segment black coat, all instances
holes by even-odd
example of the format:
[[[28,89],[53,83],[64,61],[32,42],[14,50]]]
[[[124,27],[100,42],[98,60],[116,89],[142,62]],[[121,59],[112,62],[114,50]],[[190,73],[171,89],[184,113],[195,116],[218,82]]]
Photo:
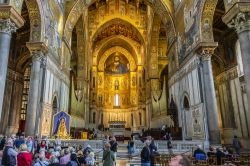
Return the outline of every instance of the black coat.
[[[150,149],[147,147],[143,147],[142,151],[141,152],[141,162],[144,163],[150,162]]]

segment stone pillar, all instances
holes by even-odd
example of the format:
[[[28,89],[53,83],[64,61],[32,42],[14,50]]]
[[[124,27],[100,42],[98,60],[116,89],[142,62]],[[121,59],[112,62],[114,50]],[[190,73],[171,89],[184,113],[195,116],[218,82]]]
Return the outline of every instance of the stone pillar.
[[[21,77],[24,77],[17,73],[15,73],[15,78],[12,92],[11,96],[11,102],[8,121],[8,125],[6,134],[8,135],[15,134],[18,132],[18,128],[19,126],[17,125],[19,120],[20,112],[21,110],[22,98],[23,82],[21,82],[23,78]]]
[[[4,19],[6,20],[0,20],[0,54],[1,52],[0,59],[0,97],[0,118],[1,120],[2,109],[3,105],[4,93],[6,78],[8,65],[9,53],[11,38],[11,33],[15,31],[16,29],[16,27],[14,23],[9,19]]]
[[[220,138],[220,134],[219,121],[217,107],[216,96],[214,83],[212,67],[211,61],[211,57],[213,53],[215,48],[217,47],[217,43],[211,43],[212,46],[204,46],[206,47],[201,46],[200,51],[201,60],[203,76],[203,84],[204,94],[205,100],[204,100],[206,111],[207,122],[208,128],[209,140],[210,144],[219,144],[221,139]]]
[[[226,10],[228,10],[223,18],[223,22],[229,26],[230,28],[234,28],[238,34],[241,50],[242,59],[243,63],[244,77],[246,81],[246,90],[248,99],[248,103],[250,103],[250,53],[250,2],[249,2],[241,0],[238,2],[231,2],[234,4],[225,4],[231,7]],[[250,129],[250,104],[249,104],[247,110],[246,108],[247,124],[247,128]]]
[[[27,46],[31,53],[32,59],[31,75],[30,80],[30,88],[28,96],[28,102],[26,118],[25,130],[25,134],[28,135],[33,136],[38,133],[37,129],[36,127],[39,122],[37,120],[37,115],[40,114],[40,103],[40,98],[41,88],[40,90],[42,81],[40,76],[42,73],[42,62],[44,59],[48,49],[47,48],[44,44],[39,42],[40,43],[27,43]]]

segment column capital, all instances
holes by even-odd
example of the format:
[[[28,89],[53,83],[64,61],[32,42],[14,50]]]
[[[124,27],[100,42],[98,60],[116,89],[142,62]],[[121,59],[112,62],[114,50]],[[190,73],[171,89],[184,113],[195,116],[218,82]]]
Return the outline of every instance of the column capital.
[[[227,10],[225,14],[222,19],[224,23],[228,25],[229,28],[234,28],[238,34],[239,33],[240,33],[247,30],[249,31],[250,29],[250,4],[249,0],[241,0],[238,2],[233,2],[233,4]]]
[[[23,26],[25,22],[24,18],[15,10],[13,6],[7,5],[0,5],[0,20],[8,20],[8,19],[12,22],[13,22],[17,29],[18,28],[19,28]]]
[[[201,56],[202,60],[210,60],[212,55],[214,54],[214,50],[218,47],[218,43],[216,42],[202,42],[200,43],[196,46],[195,51]]]
[[[242,32],[246,31],[250,31],[250,11],[249,13],[245,13],[239,12],[241,13],[238,13],[236,17],[231,20],[232,21],[227,24],[229,28],[234,28],[239,35]]]
[[[0,32],[9,34],[10,35],[17,30],[17,28],[15,24],[16,23],[14,23],[9,19],[0,19]]]
[[[41,63],[41,67],[44,68],[46,67],[46,58],[45,56],[48,52],[48,47],[44,44],[46,43],[40,42],[27,42],[26,45],[30,52],[32,57],[32,61],[40,61]]]

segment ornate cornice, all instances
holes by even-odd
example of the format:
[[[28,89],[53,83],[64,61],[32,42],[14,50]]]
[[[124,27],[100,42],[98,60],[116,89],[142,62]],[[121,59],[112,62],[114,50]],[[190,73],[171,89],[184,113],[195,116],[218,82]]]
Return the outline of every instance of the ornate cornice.
[[[32,52],[37,52],[41,51],[43,54],[47,54],[49,50],[48,46],[43,42],[27,42],[26,45],[29,50],[32,54]]]
[[[199,57],[195,55],[196,56],[191,57],[193,58],[191,59],[180,69],[170,78],[168,83],[169,87],[170,87],[180,80],[184,77],[188,75],[188,73],[192,72],[200,63],[200,61]]]
[[[215,80],[216,80],[216,84],[220,85],[221,84],[228,81],[232,80],[238,77],[239,76],[238,73],[237,67],[238,66],[234,67],[218,75]]]
[[[9,19],[1,19],[0,22],[0,32],[9,34],[10,35],[14,32],[15,32],[17,28],[15,24],[16,23],[14,23]]]
[[[21,15],[11,6],[7,5],[0,5],[0,19],[9,19],[15,24],[17,28],[19,28],[23,26],[25,21]]]

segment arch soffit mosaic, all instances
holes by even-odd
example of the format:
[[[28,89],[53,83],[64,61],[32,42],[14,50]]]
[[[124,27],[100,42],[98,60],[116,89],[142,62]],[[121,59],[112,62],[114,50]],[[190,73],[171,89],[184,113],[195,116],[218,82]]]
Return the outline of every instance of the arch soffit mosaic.
[[[98,35],[99,34],[106,28],[115,23],[119,22],[121,24],[126,26],[130,28],[136,32],[137,32],[137,36],[143,45],[145,42],[144,43],[145,39],[143,36],[143,31],[139,30],[135,23],[126,19],[122,17],[119,17],[115,15],[112,16],[112,17],[103,21],[102,23],[98,24],[98,26],[94,32],[93,30],[91,37],[91,38],[93,42]]]
[[[43,39],[42,37],[45,32],[44,30],[45,26],[45,22],[43,17],[44,15],[43,11],[42,2],[39,0],[25,0],[26,5],[27,5],[30,21],[30,42],[34,42],[43,41]]]
[[[218,0],[204,0],[203,3],[201,10],[201,15],[199,20],[200,26],[200,31],[201,41],[204,42],[214,42],[213,31],[213,19],[216,8],[216,7]]]
[[[142,56],[136,56],[139,55],[139,54],[136,47],[140,47],[140,45],[134,41],[130,39],[123,36],[113,36],[111,37],[106,39],[102,42],[100,44],[95,50],[93,55],[93,63],[96,64],[97,64],[97,61],[101,58],[101,54],[103,54],[106,50],[109,45],[113,42],[115,41],[127,46],[129,49],[127,51],[132,53],[132,55],[135,61],[139,64],[141,63]]]
[[[106,28],[107,28],[111,25],[118,22],[121,24],[126,26],[130,28],[137,33],[137,36],[143,45],[144,45],[145,41],[145,37],[144,39],[142,32],[138,29],[136,25],[123,18],[122,17],[118,18],[115,16],[112,18],[110,18],[106,20],[101,24],[99,24],[99,25],[93,33],[92,37],[91,35],[91,40],[94,41],[97,36]]]
[[[100,71],[104,71],[104,69],[105,63],[109,56],[112,55],[112,54],[117,52],[123,54],[128,60],[130,65],[131,71],[135,71],[136,69],[136,64],[134,59],[132,55],[125,49],[121,47],[117,46],[113,47],[105,51],[106,52],[102,55],[100,60],[98,64],[98,70]]]

